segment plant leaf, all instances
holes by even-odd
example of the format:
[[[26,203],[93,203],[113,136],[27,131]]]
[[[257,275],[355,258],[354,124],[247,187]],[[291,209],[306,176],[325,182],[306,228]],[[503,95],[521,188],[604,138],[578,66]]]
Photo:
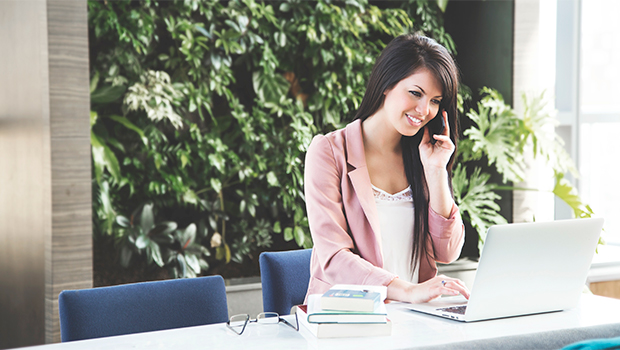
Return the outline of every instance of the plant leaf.
[[[275,222],[275,223],[273,227],[273,232],[276,233],[280,233],[282,232],[281,227],[280,221],[279,221]]]
[[[90,98],[91,103],[106,104],[116,101],[122,97],[126,90],[126,86],[118,86],[106,85],[108,86],[103,86],[97,89],[91,93]]]
[[[131,223],[129,219],[124,216],[120,215],[119,214],[116,218],[116,223],[122,227],[127,228],[131,226]]]
[[[576,218],[587,218],[592,217],[593,213],[592,209],[587,205],[582,202],[577,192],[577,189],[566,179],[562,173],[555,173],[556,183],[552,192],[570,206]]]
[[[144,234],[141,234],[136,240],[135,244],[136,248],[141,249],[139,250],[146,248],[150,243],[150,238]]]
[[[90,125],[92,130],[92,126],[95,125],[98,119],[98,115],[96,111],[92,111],[91,109],[90,114]]]
[[[277,177],[273,171],[271,171],[267,173],[267,181],[270,186],[275,187],[279,187],[279,183]]]
[[[169,245],[170,244],[174,243],[174,237],[170,234],[159,234],[151,237],[152,240],[159,244]]]
[[[222,189],[222,185],[220,180],[216,178],[211,178],[210,180],[210,184],[213,189],[214,192],[219,193]]]
[[[302,247],[305,240],[305,234],[303,230],[300,226],[295,226],[294,230],[295,236],[295,240],[298,246]]]
[[[112,115],[110,118],[115,121],[119,123],[129,129],[137,133],[140,137],[144,145],[148,145],[148,139],[145,135],[143,131],[125,117],[120,116],[116,115]]]
[[[185,256],[185,260],[190,269],[191,269],[195,272],[193,273],[199,274],[201,271],[199,260],[195,255],[191,254],[186,254]]]
[[[103,173],[103,169],[106,168],[117,182],[120,182],[121,175],[120,174],[120,165],[113,151],[106,145],[104,141],[91,131],[91,139],[92,153],[96,174],[97,181],[100,182]]]
[[[141,213],[140,222],[140,224],[142,229],[145,234],[150,232],[154,225],[154,223],[153,204],[148,203],[143,206]]]
[[[437,0],[437,4],[440,9],[444,14],[445,12],[448,4],[448,0]]]
[[[279,103],[280,99],[289,91],[290,83],[280,74],[267,75],[260,71],[258,71],[253,73],[253,86],[256,94],[261,102]]]
[[[225,261],[225,263],[229,263],[231,259],[231,251],[229,246],[225,243],[223,243],[223,244],[216,248],[216,259]]]
[[[157,224],[155,226],[151,231],[150,236],[167,235],[171,233],[175,230],[177,229],[177,223],[175,222],[169,221],[165,221]]]
[[[225,248],[221,245],[217,247],[216,248],[216,253],[215,258],[218,260],[223,260],[225,257]]]
[[[161,253],[159,245],[155,242],[151,240],[149,243],[149,248],[150,246],[153,261],[159,266],[162,267],[164,266],[164,262]]]
[[[132,255],[132,251],[131,250],[127,245],[123,245],[121,248],[120,257],[120,265],[126,268],[129,266],[131,259]]]
[[[471,151],[473,153],[483,152],[487,156],[489,166],[494,165],[502,176],[505,183],[510,181],[519,182],[523,180],[525,164],[523,156],[523,143],[520,137],[522,122],[510,107],[504,103],[502,96],[496,90],[488,89],[483,89],[484,96],[478,104],[478,111],[471,110],[466,114],[476,125],[464,131],[464,135],[468,137],[473,144]]]
[[[466,169],[460,162],[456,167],[453,173],[453,185],[455,200],[463,216],[469,218],[471,224],[477,230],[479,237],[479,242],[483,245],[487,230],[491,225],[508,223],[499,213],[500,207],[495,201],[502,198],[494,192],[495,185],[487,183],[490,177],[489,173],[482,173],[480,168],[476,167],[471,175],[468,176]]]
[[[180,277],[185,277],[187,274],[187,266],[185,258],[182,254],[177,254],[177,262],[179,266],[180,270]]]
[[[286,227],[284,230],[284,234],[283,236],[285,240],[286,241],[290,241],[294,238],[293,235],[293,228],[291,227]]]
[[[183,246],[182,249],[185,249],[195,241],[196,233],[197,231],[196,226],[193,222],[192,224],[188,225],[184,231],[183,234],[183,243],[182,241]]]

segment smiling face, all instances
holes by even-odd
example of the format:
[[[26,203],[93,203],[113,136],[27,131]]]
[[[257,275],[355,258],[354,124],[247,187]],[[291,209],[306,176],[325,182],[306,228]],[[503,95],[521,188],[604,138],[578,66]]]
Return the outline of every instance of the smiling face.
[[[408,136],[413,136],[437,115],[442,98],[442,88],[435,76],[427,68],[420,68],[411,75],[398,82],[392,89],[385,92],[385,100],[379,112],[384,116],[401,135]]]

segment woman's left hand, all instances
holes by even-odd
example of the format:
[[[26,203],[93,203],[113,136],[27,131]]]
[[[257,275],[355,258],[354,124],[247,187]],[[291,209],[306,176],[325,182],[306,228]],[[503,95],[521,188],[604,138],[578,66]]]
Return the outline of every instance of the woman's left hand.
[[[455,149],[455,145],[450,138],[450,125],[449,127],[447,112],[443,111],[441,116],[444,120],[445,127],[442,134],[431,135],[436,141],[434,145],[431,141],[431,136],[428,127],[424,127],[423,136],[419,146],[420,158],[425,170],[436,169],[445,169]]]

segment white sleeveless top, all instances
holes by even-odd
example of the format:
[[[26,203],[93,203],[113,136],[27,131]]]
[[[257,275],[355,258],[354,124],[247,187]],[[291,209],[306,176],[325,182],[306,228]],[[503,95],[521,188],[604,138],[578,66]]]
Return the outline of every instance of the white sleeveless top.
[[[403,280],[418,284],[418,271],[417,267],[412,273],[411,261],[412,255],[414,220],[413,201],[411,187],[395,194],[390,194],[378,188],[373,185],[372,187],[379,218],[381,234],[382,251],[384,263],[384,269],[397,275]],[[415,266],[419,266],[418,262]]]

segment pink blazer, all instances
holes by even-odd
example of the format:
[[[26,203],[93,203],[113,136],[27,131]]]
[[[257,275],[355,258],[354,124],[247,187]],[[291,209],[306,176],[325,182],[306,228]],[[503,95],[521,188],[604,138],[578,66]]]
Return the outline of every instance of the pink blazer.
[[[310,144],[305,161],[305,195],[309,225],[314,245],[311,260],[311,276],[307,294],[323,293],[335,284],[387,285],[398,276],[383,269],[379,220],[366,163],[362,135],[361,120],[356,120],[344,128],[325,135],[316,135]],[[464,240],[464,227],[457,213],[459,209],[454,205],[449,220],[429,209],[429,230],[433,241],[427,248],[430,253],[435,253],[438,262],[447,263],[454,261],[459,256]],[[437,269],[435,262],[422,258],[419,273],[419,281],[423,282],[435,276]]]

